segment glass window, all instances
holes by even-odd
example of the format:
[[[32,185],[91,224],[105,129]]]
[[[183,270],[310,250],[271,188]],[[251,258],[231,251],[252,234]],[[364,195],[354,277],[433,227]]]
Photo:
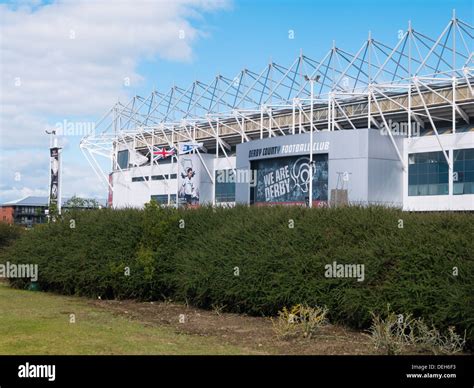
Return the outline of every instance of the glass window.
[[[117,156],[117,164],[120,169],[128,169],[129,158],[129,154],[128,150],[121,150],[123,151],[118,151]]]
[[[437,152],[431,152],[412,154],[409,155],[408,177],[408,196],[414,196],[439,195],[448,195],[449,191],[449,167],[442,151]]]
[[[173,163],[174,160],[173,157],[167,157],[165,158],[158,159],[156,160],[155,158],[155,162],[156,162],[160,165],[169,164]]]
[[[453,184],[453,195],[474,194],[474,148],[471,149],[464,149],[454,150],[453,159],[454,159]]]
[[[152,181],[159,181],[169,179],[175,179],[177,178],[177,174],[166,174],[164,175],[154,175],[151,177]],[[140,182],[147,181],[149,180],[149,176],[141,176],[139,177],[132,177],[132,182]]]
[[[151,199],[161,205],[168,205],[168,194],[165,194],[161,195],[151,195]],[[176,194],[171,194],[170,197],[170,204],[172,204],[176,203]]]
[[[149,177],[147,176],[141,176],[137,177],[132,177],[132,182],[139,182],[148,181],[149,179]]]
[[[163,175],[165,176],[161,175],[156,175],[152,176],[152,180],[163,180],[168,179],[168,174]],[[177,178],[177,174],[169,174],[169,179],[175,179]]]
[[[234,170],[230,169],[226,170],[215,170],[215,197],[216,203],[231,202],[235,202],[235,175]]]

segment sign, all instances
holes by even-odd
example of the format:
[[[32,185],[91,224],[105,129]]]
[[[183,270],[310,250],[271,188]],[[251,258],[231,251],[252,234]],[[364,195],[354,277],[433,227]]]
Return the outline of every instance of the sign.
[[[60,171],[59,173],[60,166],[59,153],[60,147],[54,147],[50,149],[50,181],[49,204],[52,205],[58,205],[59,195],[59,183],[60,175],[59,177]]]
[[[253,190],[253,200],[255,204],[270,203],[299,203],[304,204],[309,194],[310,164],[309,156],[294,156],[290,157],[271,159],[264,159],[252,162],[252,169],[258,170],[256,174],[257,178],[256,186]],[[314,164],[312,177],[313,181],[313,201],[327,201],[328,197],[328,158],[327,154],[312,155]]]
[[[310,154],[310,145],[309,141],[304,143],[299,143],[277,146],[263,147],[249,150],[249,159],[253,159],[269,157],[283,155],[306,154]],[[313,142],[313,153],[318,152],[328,152],[330,144],[329,141],[322,141],[320,142]]]

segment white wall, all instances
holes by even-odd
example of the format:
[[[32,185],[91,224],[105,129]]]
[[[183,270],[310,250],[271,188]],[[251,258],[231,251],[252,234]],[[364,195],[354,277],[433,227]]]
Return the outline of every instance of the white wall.
[[[144,204],[150,201],[151,195],[166,194],[177,194],[177,179],[172,179],[168,180],[132,182],[132,177],[137,177],[147,175],[158,175],[172,173],[176,173],[177,167],[176,163],[172,164],[168,164],[157,167],[157,166],[134,167],[123,171],[117,171],[113,173],[113,206],[118,208],[125,207],[143,207]]]
[[[113,174],[113,185],[114,189],[113,196],[113,206],[117,208],[128,207],[143,207],[145,203],[150,201],[151,195],[176,194],[178,187],[178,183],[176,179],[154,181],[152,180],[148,181],[132,182],[132,177],[138,177],[148,175],[177,174],[177,165],[175,161],[173,164],[167,164],[150,167],[151,166],[136,167],[121,171],[115,171]],[[201,154],[206,165],[210,172],[214,176],[214,170],[235,168],[236,157],[213,159],[213,155]],[[202,171],[203,178],[209,179],[206,171]],[[206,198],[212,198],[212,193],[207,193]]]

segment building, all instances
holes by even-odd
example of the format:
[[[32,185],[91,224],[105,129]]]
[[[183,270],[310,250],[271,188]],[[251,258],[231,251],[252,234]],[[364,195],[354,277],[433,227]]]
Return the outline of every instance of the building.
[[[186,89],[175,86],[166,92],[153,91],[147,98],[136,96],[126,104],[116,103],[96,126],[98,132],[82,138],[81,149],[94,170],[109,190],[109,202],[113,207],[142,206],[152,199],[162,204],[194,206],[199,204],[230,205],[237,203],[260,205],[279,204],[295,204],[317,206],[332,206],[350,204],[395,206],[408,211],[474,210],[474,160],[473,27],[454,14],[439,36],[431,38],[415,30],[410,24],[396,44],[389,46],[370,35],[355,54],[333,45],[321,60],[314,60],[301,53],[289,67],[272,62],[259,73],[244,69],[231,79],[219,74],[210,84],[196,81]],[[99,157],[107,157],[109,165],[104,167]]]
[[[14,201],[4,203],[0,205],[0,221],[10,224],[16,224],[30,227],[36,224],[44,223],[48,221],[46,209],[48,209],[48,196],[27,196],[27,197]],[[66,204],[70,198],[63,198],[62,203],[63,211],[67,211],[69,208]]]
[[[31,226],[35,224],[43,223],[47,221],[47,217],[45,211],[48,207],[48,197],[34,196],[29,196],[18,200],[5,203],[0,206],[0,213],[1,221],[10,224],[17,224],[27,226]]]

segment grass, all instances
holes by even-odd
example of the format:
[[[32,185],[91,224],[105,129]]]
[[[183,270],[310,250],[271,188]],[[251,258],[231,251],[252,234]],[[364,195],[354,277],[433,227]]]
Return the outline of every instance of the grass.
[[[148,326],[88,305],[85,299],[73,297],[67,297],[46,293],[11,289],[6,283],[0,283],[0,355],[95,355],[144,354],[164,355],[215,354],[249,354],[248,350],[220,343],[216,339],[176,333],[172,328]],[[70,323],[70,314],[75,314],[76,323]]]

